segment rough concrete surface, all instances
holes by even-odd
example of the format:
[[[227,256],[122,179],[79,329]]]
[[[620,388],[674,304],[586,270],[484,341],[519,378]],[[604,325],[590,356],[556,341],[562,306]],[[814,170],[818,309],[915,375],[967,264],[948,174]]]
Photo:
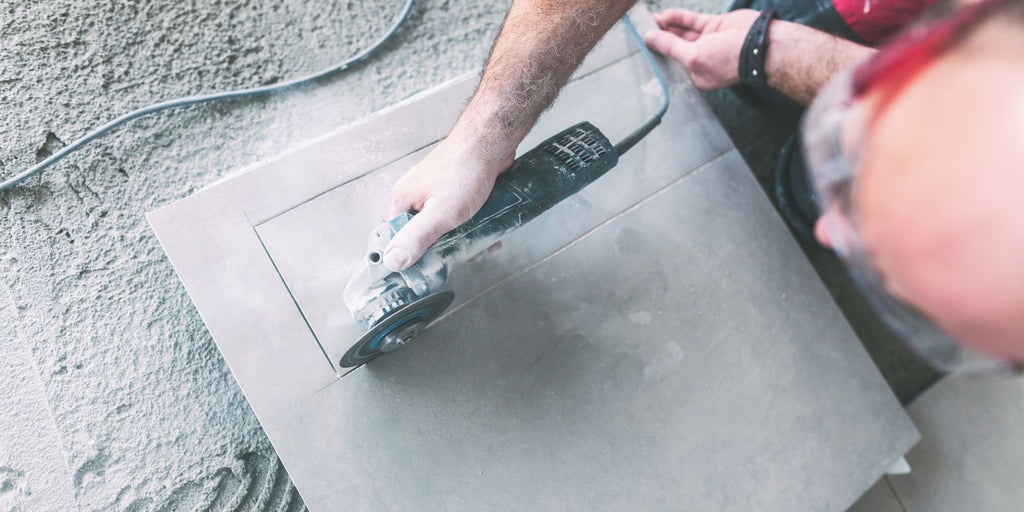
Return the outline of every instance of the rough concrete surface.
[[[303,505],[145,221],[144,213],[183,197],[239,167],[250,164],[479,66],[508,6],[508,1],[421,0],[396,37],[367,63],[316,85],[267,99],[233,102],[163,113],[131,123],[14,190],[0,194],[0,320],[4,358],[0,391],[0,510],[299,510]],[[319,68],[354,54],[375,39],[399,10],[400,0],[300,0],[104,1],[34,0],[0,4],[0,133],[0,176],[10,177],[116,115],[156,101],[189,94],[271,83]],[[722,10],[724,1],[704,1],[702,10]]]

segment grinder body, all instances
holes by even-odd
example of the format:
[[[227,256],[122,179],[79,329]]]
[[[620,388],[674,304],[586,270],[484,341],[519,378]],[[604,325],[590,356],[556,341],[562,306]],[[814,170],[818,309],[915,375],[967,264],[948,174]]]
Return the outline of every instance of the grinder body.
[[[384,267],[382,255],[391,238],[413,217],[406,213],[382,223],[371,234],[364,266],[351,279],[344,293],[345,302],[352,315],[369,330],[349,351],[340,363],[346,367],[361,364],[379,354],[401,346],[441,313],[452,301],[452,293],[443,291],[453,268],[492,246],[504,235],[536,217],[562,200],[576,193],[615,166],[618,161],[618,153],[606,137],[590,122],[582,122],[560,132],[520,157],[496,179],[493,190],[481,208],[471,219],[444,235],[429,247],[421,259],[403,272],[391,272]]]

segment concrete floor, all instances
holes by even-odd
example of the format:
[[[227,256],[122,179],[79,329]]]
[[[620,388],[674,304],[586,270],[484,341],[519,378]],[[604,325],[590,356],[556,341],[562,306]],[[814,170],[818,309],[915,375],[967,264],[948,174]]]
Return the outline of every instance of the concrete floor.
[[[227,174],[479,66],[507,8],[508,1],[422,0],[395,39],[364,65],[305,89],[262,100],[241,101],[161,114],[133,122],[13,191],[0,194],[0,317],[8,333],[0,342],[6,354],[0,403],[0,510],[296,510],[304,507],[145,221],[144,213],[183,197]],[[23,170],[116,114],[169,97],[276,82],[326,65],[358,51],[375,38],[399,8],[394,1],[226,0],[194,2],[112,0],[100,3],[41,1],[0,5],[0,101],[6,108],[0,123],[5,142],[0,149],[0,176]],[[825,279],[863,337],[877,341],[868,347],[902,400],[916,395],[932,378],[873,324],[832,260],[812,253]],[[763,184],[773,164],[775,150],[794,118],[752,110],[723,91],[708,98]],[[652,10],[680,3],[706,11],[723,10],[726,1],[650,2]]]

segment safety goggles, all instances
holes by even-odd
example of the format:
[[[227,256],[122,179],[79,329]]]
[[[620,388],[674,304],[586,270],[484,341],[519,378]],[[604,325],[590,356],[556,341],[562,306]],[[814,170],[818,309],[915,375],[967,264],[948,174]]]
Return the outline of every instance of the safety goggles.
[[[903,338],[914,351],[934,368],[949,373],[1020,372],[1020,365],[987,357],[956,342],[919,311],[894,297],[886,289],[883,278],[872,265],[858,232],[854,199],[860,152],[871,122],[919,72],[965,37],[972,28],[993,14],[1007,0],[990,0],[967,6],[938,22],[916,27],[856,68],[838,75],[815,100],[805,117],[801,128],[810,178],[818,198],[825,230],[836,253],[846,262],[852,276],[880,317]],[[862,99],[870,91],[877,92],[878,100],[869,105]]]

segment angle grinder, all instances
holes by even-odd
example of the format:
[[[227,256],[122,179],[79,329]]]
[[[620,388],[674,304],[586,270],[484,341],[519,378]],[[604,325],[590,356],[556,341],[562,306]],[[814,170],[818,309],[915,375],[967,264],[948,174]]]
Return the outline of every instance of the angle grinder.
[[[493,190],[479,211],[468,221],[444,235],[428,249],[416,263],[401,272],[391,272],[383,265],[383,252],[392,238],[413,216],[407,213],[382,222],[370,233],[367,253],[360,270],[355,273],[344,290],[344,302],[357,321],[368,329],[340,360],[341,367],[351,367],[363,364],[380,354],[403,346],[443,313],[453,301],[454,293],[445,287],[452,269],[490,247],[506,234],[533,219],[562,200],[576,193],[614,167],[623,154],[658,125],[668,106],[668,91],[666,81],[627,16],[623,21],[638,41],[662,88],[663,102],[659,112],[618,144],[613,145],[597,127],[585,121],[565,129],[518,158],[496,180]]]

